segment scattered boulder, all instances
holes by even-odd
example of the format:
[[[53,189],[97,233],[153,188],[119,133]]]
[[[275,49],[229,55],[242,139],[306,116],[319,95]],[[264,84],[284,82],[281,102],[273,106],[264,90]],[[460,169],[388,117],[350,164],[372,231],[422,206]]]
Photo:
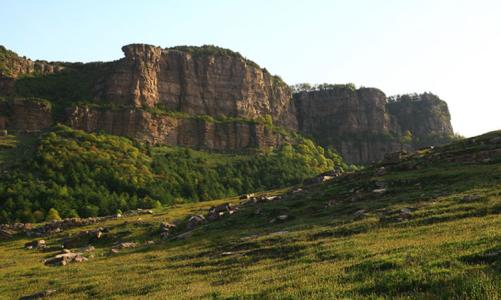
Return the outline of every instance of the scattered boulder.
[[[499,256],[501,256],[501,250],[497,251],[490,251],[484,254],[483,257],[488,258],[493,258]]]
[[[133,242],[123,242],[116,244],[112,247],[111,251],[112,253],[116,253],[120,252],[120,250],[124,249],[128,249],[137,247],[138,245],[137,243]]]
[[[331,180],[335,178],[335,176],[325,175],[320,175],[306,180],[304,181],[304,185],[312,185],[321,183]]]
[[[356,211],[353,215],[354,218],[356,219],[360,219],[368,215],[367,214],[367,213],[365,209],[363,209]]]
[[[282,215],[280,215],[275,218],[273,218],[270,222],[270,223],[283,222],[291,218],[289,217],[291,216],[284,214]]]
[[[352,202],[356,202],[361,200],[364,199],[364,196],[362,192],[361,191],[357,191],[354,195],[351,196],[349,200]]]
[[[385,188],[377,188],[379,189],[374,189],[372,192],[376,194],[382,194],[387,192],[387,189]]]
[[[278,231],[270,234],[273,235],[282,235],[287,234],[290,232],[288,231]]]
[[[137,243],[133,242],[121,242],[123,243],[119,243],[116,247],[115,245],[115,248],[122,249],[133,248],[137,247]]]
[[[12,238],[16,233],[15,231],[8,229],[0,229],[0,240],[6,240]]]
[[[153,210],[149,209],[137,209],[136,212],[138,214],[154,214]]]
[[[335,205],[337,201],[333,199],[333,200],[328,201],[325,206],[327,209],[327,207],[331,207]]]
[[[186,239],[192,237],[193,233],[192,231],[188,231],[188,232],[183,233],[176,236],[177,239],[181,240]]]
[[[53,289],[49,289],[44,291],[35,293],[30,295],[19,298],[19,300],[32,300],[41,299],[49,296],[55,293],[57,291]]]
[[[463,201],[474,201],[478,200],[482,198],[480,195],[474,194],[472,195],[467,195],[462,198]]]
[[[170,231],[165,231],[160,233],[160,237],[163,239],[167,239],[171,237],[171,235],[172,235]]]
[[[80,249],[81,252],[91,252],[95,251],[95,247],[91,245],[89,245]]]
[[[255,234],[253,235],[242,237],[241,236],[240,240],[245,241],[252,239],[255,239],[259,237],[259,235]]]
[[[160,225],[160,231],[163,232],[167,232],[177,227],[175,226],[177,225],[167,222],[162,222]]]
[[[207,222],[206,218],[202,215],[193,215],[195,216],[191,216],[188,220],[187,226],[187,230],[191,230],[194,229],[194,228],[204,224]]]
[[[230,215],[232,214],[236,211],[237,207],[234,207],[231,203],[228,203],[224,204],[209,208],[209,212],[207,218],[209,221],[213,221],[218,219],[226,215]]]
[[[376,180],[378,181],[374,181],[373,183],[376,188],[379,189],[385,188],[387,185],[385,181],[381,180]]]
[[[83,245],[87,244],[92,241],[102,238],[104,234],[109,232],[109,229],[101,227],[95,229],[82,231],[77,234],[74,236],[70,236],[66,238],[63,240],[63,244],[64,248],[72,248],[79,247]]]
[[[240,200],[249,200],[254,197],[256,196],[252,193],[250,194],[246,194],[239,197]]]
[[[381,167],[377,169],[375,173],[376,176],[384,176],[387,172],[387,171],[385,167]]]
[[[411,209],[407,208],[402,208],[401,210],[400,208],[399,216],[400,220],[406,220],[411,218],[412,214],[412,213]]]
[[[25,243],[24,247],[27,249],[44,249],[47,247],[46,242],[45,240],[35,240],[27,243]]]
[[[69,251],[62,251],[61,253],[52,258],[45,260],[44,263],[45,265],[56,266],[63,266],[69,264],[67,263],[76,262],[83,262],[88,260],[87,258],[81,255],[81,253],[76,253]]]
[[[171,231],[176,228],[176,225],[168,222],[164,222],[160,224],[160,236],[162,239],[166,239],[170,237],[171,235]]]
[[[240,204],[243,205],[253,205],[259,203],[274,201],[280,200],[283,198],[280,196],[271,196],[264,195],[260,196],[256,196],[251,198],[247,200],[242,201]]]

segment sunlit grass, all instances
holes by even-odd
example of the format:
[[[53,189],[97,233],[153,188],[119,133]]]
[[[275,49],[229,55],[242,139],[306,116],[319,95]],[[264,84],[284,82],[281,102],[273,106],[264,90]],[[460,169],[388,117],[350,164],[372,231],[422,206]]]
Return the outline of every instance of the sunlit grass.
[[[88,227],[104,226],[110,228],[110,233],[94,244],[96,251],[88,262],[60,267],[46,267],[41,261],[56,251],[46,253],[22,249],[24,243],[31,239],[19,237],[13,240],[0,242],[0,296],[10,300],[49,288],[58,290],[52,299],[240,299],[500,299],[501,292],[501,164],[495,161],[487,163],[434,163],[415,170],[389,171],[386,175],[377,177],[371,167],[352,176],[309,188],[306,192],[287,196],[284,200],[242,208],[237,214],[195,229],[192,237],[182,240],[160,240],[159,225],[161,221],[178,222],[181,233],[187,216],[206,212],[210,206],[228,202],[239,203],[237,197],[207,202],[177,205],[159,210],[155,214],[123,218]],[[352,190],[368,187],[377,179],[388,183],[388,193],[376,196],[369,187],[354,200]],[[115,241],[134,241],[142,244],[137,248],[124,250],[116,254],[109,252]],[[48,238],[49,246],[61,245],[60,239],[70,233],[74,234],[87,228],[77,228]],[[278,214],[287,214],[292,218],[284,223],[269,223]],[[408,219],[398,220],[399,211],[408,207],[412,212]],[[354,218],[354,213],[363,208],[367,214],[361,218]],[[479,195],[473,200],[467,200],[466,195]],[[287,195],[288,189],[272,192]],[[154,240],[156,244],[146,245],[147,240]],[[258,205],[262,212],[256,214]]]

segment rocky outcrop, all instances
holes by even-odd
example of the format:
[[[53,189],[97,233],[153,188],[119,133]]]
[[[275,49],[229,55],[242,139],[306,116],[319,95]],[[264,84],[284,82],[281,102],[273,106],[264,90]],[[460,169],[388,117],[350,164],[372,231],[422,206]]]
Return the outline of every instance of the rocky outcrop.
[[[286,139],[255,119],[266,120],[271,117],[273,124],[304,134],[323,146],[336,148],[349,163],[367,163],[382,159],[385,153],[444,143],[453,135],[447,104],[432,94],[398,96],[388,99],[382,91],[372,88],[355,89],[353,85],[321,85],[312,90],[291,94],[291,89],[280,79],[238,53],[214,46],[162,48],[143,44],[132,44],[123,47],[124,57],[116,61],[104,63],[50,63],[23,58],[4,48],[0,48],[0,94],[12,99],[16,96],[44,98],[56,103],[57,119],[52,119],[52,109],[41,101],[0,101],[0,130],[34,131],[48,127],[57,121],[81,129],[125,136],[154,144],[169,144],[204,149],[227,150],[277,146]],[[83,100],[89,103],[84,106],[74,104]],[[410,142],[408,132],[413,136]]]
[[[116,103],[138,107],[160,107],[172,111],[178,111],[195,115],[238,117],[253,119],[265,115],[271,115],[275,124],[293,129],[297,128],[294,106],[291,102],[291,92],[289,87],[282,81],[241,56],[228,50],[208,46],[189,51],[176,48],[164,49],[144,44],[132,44],[122,48],[125,54],[124,58],[113,63],[112,69],[103,87],[96,96],[99,99],[112,99]]]
[[[59,71],[64,68],[62,64],[58,63],[50,63],[46,61],[42,61],[38,60],[34,61],[30,59],[25,57],[21,57],[16,53],[0,45],[0,76],[13,78],[17,78],[23,75],[33,74],[34,73],[42,75],[51,73]]]
[[[446,140],[453,134],[447,104],[434,95],[429,94],[417,95],[410,100],[406,100],[407,96],[392,99],[388,102],[385,94],[378,89],[370,88],[353,89],[350,86],[331,88],[332,89],[301,92],[294,95],[294,100],[298,111],[299,129],[305,136],[310,136],[320,144],[327,147],[331,146],[338,150],[347,161],[353,163],[366,163],[382,159],[386,153],[432,144]],[[413,135],[413,141],[402,142],[402,136],[407,130]]]
[[[0,130],[7,129],[5,130],[16,132],[37,132],[52,125],[53,125],[52,110],[51,104],[47,102],[27,99],[18,99],[12,100],[0,101]]]
[[[413,134],[415,138],[420,138],[424,139],[431,136],[441,137],[442,136],[449,136],[453,134],[453,130],[451,124],[451,119],[447,104],[437,96],[430,93],[425,93],[420,95],[407,95],[392,97],[388,103],[387,108],[389,112],[397,121],[400,127],[401,131],[409,131]]]
[[[90,131],[102,131],[112,134],[125,136],[147,142],[151,144],[164,144],[190,147],[200,149],[229,150],[239,150],[249,148],[273,147],[282,143],[285,137],[276,133],[265,125],[248,121],[217,121],[199,117],[175,117],[167,115],[155,114],[142,110],[136,109],[104,110],[81,107],[76,106],[67,111],[65,123],[75,128]]]

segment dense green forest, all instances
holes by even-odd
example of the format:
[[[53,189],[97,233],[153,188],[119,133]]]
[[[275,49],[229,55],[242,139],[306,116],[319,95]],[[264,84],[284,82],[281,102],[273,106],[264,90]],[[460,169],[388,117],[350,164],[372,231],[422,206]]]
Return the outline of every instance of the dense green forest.
[[[183,148],[164,146],[160,147],[144,145],[125,138],[111,135],[88,133],[59,125],[30,142],[14,137],[3,137],[4,149],[0,149],[0,158],[2,175],[0,181],[0,223],[13,222],[35,222],[50,219],[49,209],[56,210],[61,217],[84,217],[105,215],[136,208],[148,208],[188,201],[200,201],[295,184],[324,171],[338,167],[347,168],[338,155],[315,145],[312,141],[298,137],[294,145],[286,144],[278,149],[248,154],[231,154],[211,153]]]

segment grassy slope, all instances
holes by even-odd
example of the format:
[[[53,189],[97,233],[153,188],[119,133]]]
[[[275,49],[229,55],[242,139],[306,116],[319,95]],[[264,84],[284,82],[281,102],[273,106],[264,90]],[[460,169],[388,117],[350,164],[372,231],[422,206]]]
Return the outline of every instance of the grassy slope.
[[[150,216],[134,217],[98,224],[111,227],[111,235],[95,244],[97,251],[89,262],[61,267],[45,267],[40,260],[53,254],[21,249],[29,239],[23,238],[0,242],[0,295],[7,300],[50,288],[58,290],[52,299],[119,299],[124,298],[139,299],[147,295],[149,299],[303,299],[307,298],[322,299],[344,298],[371,299],[385,298],[392,299],[499,299],[501,295],[501,254],[490,256],[484,254],[501,250],[501,158],[486,162],[469,163],[434,160],[438,153],[452,158],[468,153],[476,153],[491,146],[481,143],[496,135],[501,137],[501,131],[484,137],[421,153],[409,158],[384,176],[376,177],[372,168],[336,181],[309,188],[306,193],[263,205],[263,212],[256,216],[254,207],[245,208],[235,215],[195,230],[193,237],[186,240],[159,241],[158,222],[183,220],[192,213],[205,212],[209,206],[227,201],[238,202],[236,198],[175,206]],[[145,245],[116,254],[110,254],[111,244],[116,240],[141,242],[147,240],[158,241],[153,245]],[[381,195],[363,191],[354,202],[352,189],[371,188],[373,179],[383,179],[389,184],[388,193]],[[393,219],[394,211],[405,207],[413,209],[410,220],[400,222]],[[270,224],[270,219],[282,213],[290,214],[294,219],[280,224]],[[60,245],[59,239],[69,233],[65,232],[47,239],[51,245]],[[353,219],[353,212],[364,208],[368,215],[361,219]],[[463,195],[480,194],[478,200],[464,201]],[[418,163],[418,169],[406,170],[403,165]],[[84,229],[79,228],[68,232],[74,233]],[[285,190],[272,192],[280,194]],[[326,208],[330,200],[333,204]]]

